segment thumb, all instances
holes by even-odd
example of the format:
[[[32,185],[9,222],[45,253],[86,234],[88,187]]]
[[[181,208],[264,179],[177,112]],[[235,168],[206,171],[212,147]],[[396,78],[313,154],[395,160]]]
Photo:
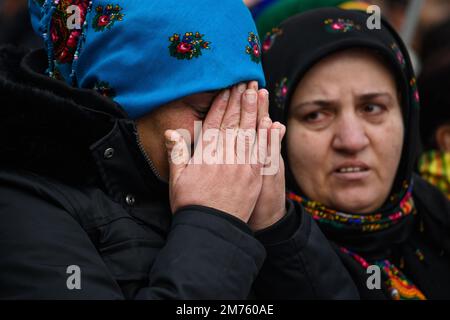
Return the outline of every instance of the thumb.
[[[174,130],[165,130],[165,143],[168,154],[169,165],[170,175],[170,182],[178,181],[177,180],[181,173],[188,163],[190,158],[188,148],[186,143],[182,136],[178,132]]]

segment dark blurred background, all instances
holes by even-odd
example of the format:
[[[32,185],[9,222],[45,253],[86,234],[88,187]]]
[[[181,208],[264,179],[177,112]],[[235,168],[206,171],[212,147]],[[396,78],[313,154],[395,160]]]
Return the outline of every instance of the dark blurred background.
[[[43,45],[41,38],[34,33],[32,29],[28,13],[28,0],[0,0],[0,44],[9,43],[18,46],[22,46],[30,48],[35,48],[42,47]]]

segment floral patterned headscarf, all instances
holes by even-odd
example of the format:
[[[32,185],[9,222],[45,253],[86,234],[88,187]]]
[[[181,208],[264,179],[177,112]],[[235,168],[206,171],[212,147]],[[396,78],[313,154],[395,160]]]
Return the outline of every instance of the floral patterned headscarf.
[[[100,94],[111,97],[125,109],[131,118],[137,118],[157,107],[176,99],[196,93],[221,89],[242,81],[257,80],[261,86],[265,85],[261,64],[261,53],[259,40],[253,20],[249,11],[241,1],[231,0],[212,1],[208,0],[166,0],[162,1],[120,0],[28,0],[33,28],[44,38],[48,54],[48,75],[77,87],[97,90]]]
[[[362,11],[346,10],[335,8],[322,8],[299,14],[287,20],[279,26],[270,47],[262,56],[270,94],[270,111],[272,119],[286,123],[292,93],[306,72],[316,63],[327,56],[341,50],[352,48],[364,48],[375,52],[384,58],[395,78],[400,95],[405,132],[401,159],[392,189],[384,205],[370,214],[363,214],[359,212],[340,212],[334,208],[328,208],[308,197],[300,189],[292,173],[284,144],[283,153],[285,154],[287,187],[293,192],[292,198],[301,202],[326,231],[328,236],[334,238],[341,244],[357,252],[368,251],[395,242],[397,238],[403,236],[403,226],[411,224],[415,212],[412,194],[413,188],[413,174],[417,153],[419,138],[418,126],[419,100],[416,81],[406,47],[392,27],[382,19],[381,29],[368,29],[367,22],[369,15]]]

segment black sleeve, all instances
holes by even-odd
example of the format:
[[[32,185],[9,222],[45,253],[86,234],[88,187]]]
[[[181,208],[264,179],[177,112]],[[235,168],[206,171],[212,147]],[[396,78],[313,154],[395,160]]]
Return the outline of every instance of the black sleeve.
[[[81,227],[68,212],[47,200],[33,194],[22,192],[13,188],[2,188],[0,203],[0,299],[123,299],[121,290],[110,274],[106,266],[87,235]],[[79,266],[81,273],[81,290],[70,290],[67,285],[68,278],[75,272],[66,273],[71,265]]]
[[[121,289],[110,273],[97,250],[86,233],[70,214],[49,200],[33,194],[25,194],[13,189],[2,189],[0,203],[0,299],[124,299]],[[184,209],[175,216],[165,247],[160,251],[150,272],[148,286],[139,289],[136,299],[241,299],[247,296],[265,257],[264,247],[238,221],[230,222],[230,217],[208,208],[194,207]],[[68,275],[67,268],[73,263],[81,269],[81,290],[69,290],[67,286]]]
[[[261,267],[265,257],[265,249],[254,237],[246,224],[227,214],[214,209],[197,206],[190,206],[178,211],[174,216],[172,227],[166,245],[161,252],[151,271],[149,288],[143,288],[137,298],[216,299],[246,299]]]
[[[310,215],[305,212],[301,206],[288,200],[287,205],[287,213],[285,217],[272,227],[256,234],[256,236],[266,248],[267,256],[253,289],[257,298],[262,299],[359,299],[358,292],[349,274],[335,252]]]

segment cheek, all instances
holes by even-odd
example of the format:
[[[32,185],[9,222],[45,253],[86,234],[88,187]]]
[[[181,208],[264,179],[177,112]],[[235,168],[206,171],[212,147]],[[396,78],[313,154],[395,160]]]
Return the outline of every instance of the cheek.
[[[162,120],[163,122],[164,129],[181,130],[189,134],[192,142],[194,138],[194,129],[195,121],[199,121],[199,120],[190,109],[186,108],[181,108],[179,109],[173,109],[171,114],[168,115],[166,119]]]
[[[403,122],[400,114],[390,120],[383,126],[379,128],[376,133],[373,133],[375,144],[376,152],[378,155],[378,165],[383,173],[384,179],[390,180],[394,180],[400,160],[402,152],[404,137],[404,131]]]
[[[287,142],[288,156],[291,169],[295,176],[297,181],[306,180],[310,183],[318,179],[321,172],[325,172],[326,170],[325,166],[326,162],[325,160],[328,146],[327,139],[323,134],[306,130],[295,124],[291,126],[288,123],[287,138]]]

